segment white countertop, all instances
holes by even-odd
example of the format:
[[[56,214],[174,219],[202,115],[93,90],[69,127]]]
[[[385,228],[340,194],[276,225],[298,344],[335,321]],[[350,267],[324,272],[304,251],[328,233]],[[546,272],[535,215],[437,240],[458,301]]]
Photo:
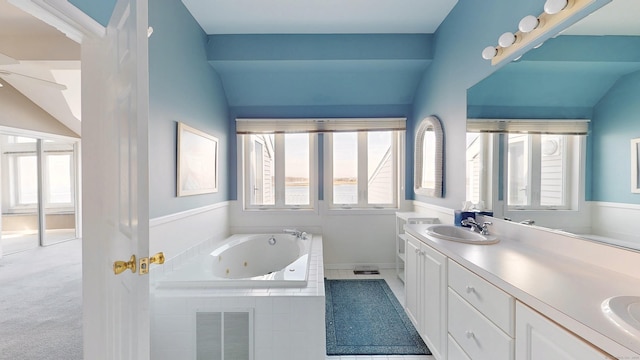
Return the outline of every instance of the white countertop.
[[[622,359],[640,359],[640,340],[631,336],[605,316],[601,310],[601,303],[612,296],[629,295],[640,296],[640,278],[619,272],[552,251],[554,246],[548,249],[501,237],[500,243],[489,245],[467,244],[438,239],[426,235],[425,229],[431,225],[407,225],[406,231],[501,289],[614,357]],[[637,264],[640,274],[640,260]]]

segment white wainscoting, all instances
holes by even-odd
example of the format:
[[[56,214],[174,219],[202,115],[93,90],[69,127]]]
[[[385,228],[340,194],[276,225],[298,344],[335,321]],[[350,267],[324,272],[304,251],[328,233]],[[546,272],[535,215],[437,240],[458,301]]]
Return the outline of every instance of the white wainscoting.
[[[176,266],[196,255],[202,250],[212,247],[214,243],[224,240],[229,236],[229,201],[215,204],[157,218],[150,219],[150,234],[149,249],[150,255],[160,252],[164,253],[167,260],[163,266],[154,266],[150,269],[157,271],[170,271]]]
[[[230,229],[232,233],[249,233],[269,231],[280,232],[286,228],[293,228],[311,233],[321,233],[323,237],[324,257],[325,269],[351,269],[358,265],[368,265],[377,266],[382,269],[395,267],[394,257],[395,251],[394,239],[395,235],[395,210],[329,210],[321,201],[316,211],[295,210],[283,211],[258,210],[250,211],[243,211],[242,201],[232,201],[230,207]]]
[[[614,239],[617,239],[634,243],[637,248],[640,248],[640,204],[615,203],[607,202],[591,202],[592,234]]]
[[[413,201],[413,205],[414,209],[411,211],[414,211],[424,215],[426,217],[434,217],[439,219],[441,224],[454,224],[454,210],[444,207],[426,203],[418,201]]]

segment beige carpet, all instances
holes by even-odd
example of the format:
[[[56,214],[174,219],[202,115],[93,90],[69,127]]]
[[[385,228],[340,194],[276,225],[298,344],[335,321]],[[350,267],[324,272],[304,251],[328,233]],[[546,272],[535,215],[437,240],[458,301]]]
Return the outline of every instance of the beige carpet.
[[[82,359],[82,287],[81,240],[74,240],[4,256],[0,261],[0,360],[18,360],[63,359],[67,360]]]

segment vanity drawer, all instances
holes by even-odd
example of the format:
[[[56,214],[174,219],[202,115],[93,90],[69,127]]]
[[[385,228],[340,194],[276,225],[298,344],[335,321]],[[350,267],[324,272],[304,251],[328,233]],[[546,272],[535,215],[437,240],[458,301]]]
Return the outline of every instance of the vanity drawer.
[[[450,259],[449,258],[448,273],[448,286],[456,292],[469,303],[493,322],[511,337],[515,337],[515,323],[514,319],[515,309],[515,299],[509,295],[475,274]]]
[[[493,323],[485,317],[449,287],[448,292],[448,331],[450,335],[460,346],[469,357],[475,360],[512,360],[514,357],[514,339],[505,333]]]
[[[452,335],[448,335],[448,344],[447,348],[448,360],[471,360],[456,341],[450,336]]]

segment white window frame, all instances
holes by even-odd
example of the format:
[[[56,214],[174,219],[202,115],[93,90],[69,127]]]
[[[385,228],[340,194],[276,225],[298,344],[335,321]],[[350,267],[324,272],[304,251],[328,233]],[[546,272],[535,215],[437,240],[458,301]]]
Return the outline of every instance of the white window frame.
[[[477,202],[473,202],[469,195],[469,189],[466,189],[467,193],[467,201],[471,201],[484,209],[493,209],[497,199],[494,199],[494,194],[498,193],[494,189],[493,173],[497,173],[497,168],[498,161],[496,155],[498,150],[495,146],[498,135],[494,135],[487,133],[478,133],[478,137],[475,141],[474,145],[479,163],[478,186],[478,197]],[[466,165],[467,171],[470,152],[472,152],[472,148],[467,148]],[[497,190],[497,181],[495,187]]]
[[[564,158],[565,163],[564,170],[564,205],[560,206],[550,205],[541,205],[540,191],[541,183],[541,173],[540,169],[541,153],[540,149],[541,143],[541,134],[530,134],[532,140],[530,150],[532,154],[532,161],[529,168],[534,169],[529,175],[529,183],[532,188],[530,192],[531,198],[529,205],[508,205],[508,190],[509,138],[506,133],[503,139],[503,147],[504,151],[503,158],[503,199],[505,216],[510,217],[509,213],[513,214],[524,211],[544,211],[567,210],[579,210],[580,194],[584,194],[584,181],[579,180],[583,178],[584,168],[583,161],[586,151],[584,136],[578,136],[566,135]]]
[[[6,186],[3,186],[3,205],[8,213],[17,214],[30,213],[38,210],[38,206],[37,202],[32,204],[24,204],[19,202],[18,196],[19,188],[13,188],[9,184],[13,183],[14,187],[20,187],[18,158],[25,156],[34,156],[36,159],[36,166],[42,166],[42,180],[44,209],[49,212],[59,213],[62,212],[71,212],[75,211],[78,187],[76,183],[76,177],[78,172],[77,165],[78,161],[76,157],[77,151],[72,143],[56,144],[58,143],[49,144],[43,139],[33,138],[37,142],[21,143],[6,143],[2,144],[3,150],[1,155],[7,158],[2,178]],[[47,169],[49,155],[56,155],[59,154],[70,155],[69,161],[71,182],[71,201],[68,203],[50,203],[50,193],[48,189],[49,183],[49,173]],[[42,151],[42,155],[38,157],[37,141],[41,142],[42,146],[46,145],[46,149]]]
[[[285,204],[285,164],[284,133],[274,133],[274,156],[275,166],[274,171],[275,191],[275,199],[274,204],[252,204],[251,201],[251,181],[248,180],[251,173],[251,158],[250,141],[251,135],[238,135],[240,149],[239,154],[239,161],[242,165],[243,172],[239,178],[239,182],[243,190],[242,194],[244,206],[244,210],[317,210],[318,187],[317,176],[318,161],[317,138],[317,134],[309,132],[309,204],[301,205]]]
[[[367,137],[368,131],[358,131],[358,204],[333,204],[333,133],[328,133],[324,135],[324,200],[329,210],[366,210],[377,211],[393,209],[397,211],[400,197],[400,185],[402,169],[401,158],[402,153],[400,148],[402,143],[402,134],[405,132],[397,131],[393,131],[391,151],[392,167],[394,171],[393,180],[393,201],[389,204],[368,204],[368,163],[367,158],[368,154],[367,141]],[[359,180],[364,178],[364,182]]]
[[[505,167],[504,198],[507,211],[522,210],[572,210],[574,206],[573,195],[570,189],[579,185],[572,182],[575,178],[573,164],[575,163],[574,154],[576,145],[574,143],[574,136],[563,135],[565,138],[563,153],[563,182],[562,186],[564,199],[562,199],[563,205],[542,205],[542,192],[541,188],[542,184],[542,174],[541,170],[542,152],[542,134],[521,134],[530,138],[528,151],[530,160],[528,178],[528,184],[532,188],[528,189],[529,198],[529,204],[525,205],[509,205],[508,200],[508,196],[509,186],[508,182],[509,166],[509,136],[504,136],[504,146],[505,152],[504,161]]]

